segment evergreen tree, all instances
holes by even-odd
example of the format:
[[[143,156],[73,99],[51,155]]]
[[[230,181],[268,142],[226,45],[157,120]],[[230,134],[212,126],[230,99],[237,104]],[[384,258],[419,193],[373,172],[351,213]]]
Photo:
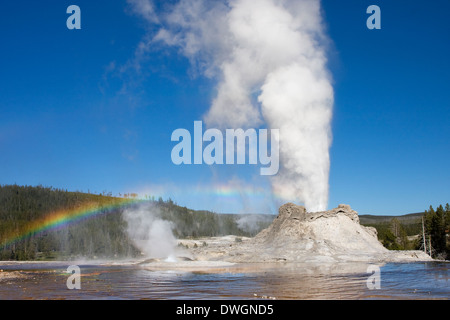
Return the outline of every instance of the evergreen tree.
[[[444,253],[446,248],[445,227],[445,223],[444,219],[445,217],[445,213],[444,209],[441,204],[436,210],[435,214],[431,220],[431,227],[430,231],[431,239],[432,246],[433,246],[437,253]]]
[[[391,225],[390,230],[391,231],[396,243],[397,244],[396,249],[402,250],[406,248],[408,244],[407,236],[406,232],[403,227],[399,220],[397,218],[393,218],[391,221]]]
[[[449,203],[447,203],[445,209],[445,216],[444,220],[445,222],[445,226],[446,230],[449,230],[450,228],[450,207]]]
[[[432,257],[437,258],[444,259],[450,257],[450,249],[447,243],[446,231],[448,224],[448,212],[450,212],[448,203],[445,208],[440,204],[435,211],[431,205],[429,209],[424,215],[425,225],[426,241],[431,241],[432,253]],[[429,245],[427,243],[427,251]]]

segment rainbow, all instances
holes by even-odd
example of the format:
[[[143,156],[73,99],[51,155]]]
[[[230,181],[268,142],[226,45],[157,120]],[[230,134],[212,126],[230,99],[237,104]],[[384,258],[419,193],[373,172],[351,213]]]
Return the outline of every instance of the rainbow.
[[[72,224],[101,215],[107,214],[113,211],[133,204],[150,202],[153,200],[144,200],[141,198],[132,199],[128,198],[117,198],[106,204],[100,204],[97,202],[87,203],[73,209],[65,209],[53,212],[39,219],[30,222],[18,230],[13,231],[0,238],[0,246],[9,246],[20,241],[43,233],[48,231],[62,229]],[[204,196],[217,196],[226,199],[237,198],[243,194],[247,196],[258,198],[263,198],[271,195],[280,198],[284,198],[280,195],[271,193],[263,188],[258,187],[223,185],[217,184],[212,186],[199,186],[192,188],[188,191],[184,190],[183,192],[195,197]]]
[[[176,186],[170,185],[166,187],[162,186],[148,187],[138,194],[158,194],[165,198],[173,198],[177,199],[183,196],[196,197],[215,197],[228,198],[239,197],[243,195],[256,198],[264,198],[271,197],[284,200],[286,197],[280,192],[273,190],[268,186],[262,186],[244,185],[236,183],[237,184],[217,184],[207,185],[185,186]]]
[[[41,234],[47,231],[61,229],[73,224],[93,217],[110,213],[116,209],[123,208],[132,204],[145,202],[145,200],[129,199],[115,199],[115,201],[107,204],[91,203],[84,204],[74,209],[65,209],[53,212],[42,218],[32,221],[20,229],[7,235],[0,243],[6,247],[25,239]]]

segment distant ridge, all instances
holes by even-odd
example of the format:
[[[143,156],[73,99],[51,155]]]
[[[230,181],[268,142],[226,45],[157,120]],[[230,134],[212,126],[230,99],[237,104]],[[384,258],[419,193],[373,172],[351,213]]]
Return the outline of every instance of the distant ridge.
[[[397,219],[404,224],[412,224],[417,222],[424,215],[424,211],[419,213],[413,213],[402,215],[394,215],[390,216],[384,215],[373,215],[367,214],[359,215],[360,220],[361,224],[372,224],[389,222],[393,219],[395,218]]]

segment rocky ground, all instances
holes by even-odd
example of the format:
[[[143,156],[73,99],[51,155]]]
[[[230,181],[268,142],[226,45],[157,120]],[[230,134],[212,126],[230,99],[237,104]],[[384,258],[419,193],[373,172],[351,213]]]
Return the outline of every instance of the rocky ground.
[[[23,273],[16,271],[10,271],[0,270],[0,282],[4,280],[12,280],[25,277]]]

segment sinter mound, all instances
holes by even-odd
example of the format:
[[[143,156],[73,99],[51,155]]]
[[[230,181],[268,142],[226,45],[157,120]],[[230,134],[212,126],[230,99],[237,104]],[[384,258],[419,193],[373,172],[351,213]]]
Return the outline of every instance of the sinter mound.
[[[289,203],[280,207],[278,216],[268,228],[260,232],[255,238],[255,242],[269,249],[269,253],[273,254],[277,251],[282,255],[277,259],[286,260],[336,260],[361,259],[360,255],[385,253],[389,251],[378,241],[376,228],[360,226],[358,214],[347,205],[340,205],[336,208],[329,211],[308,213],[304,207]]]
[[[356,211],[352,210],[349,205],[339,205],[339,207],[326,212],[307,213],[305,208],[291,203],[288,203],[280,207],[278,216],[269,227],[258,234],[256,239],[267,244],[283,245],[289,243],[298,243],[302,242],[307,249],[315,248],[317,252],[327,251],[333,249],[336,253],[351,250],[357,250],[365,252],[382,252],[387,251],[377,239],[377,233],[376,228],[360,226],[359,219]]]

